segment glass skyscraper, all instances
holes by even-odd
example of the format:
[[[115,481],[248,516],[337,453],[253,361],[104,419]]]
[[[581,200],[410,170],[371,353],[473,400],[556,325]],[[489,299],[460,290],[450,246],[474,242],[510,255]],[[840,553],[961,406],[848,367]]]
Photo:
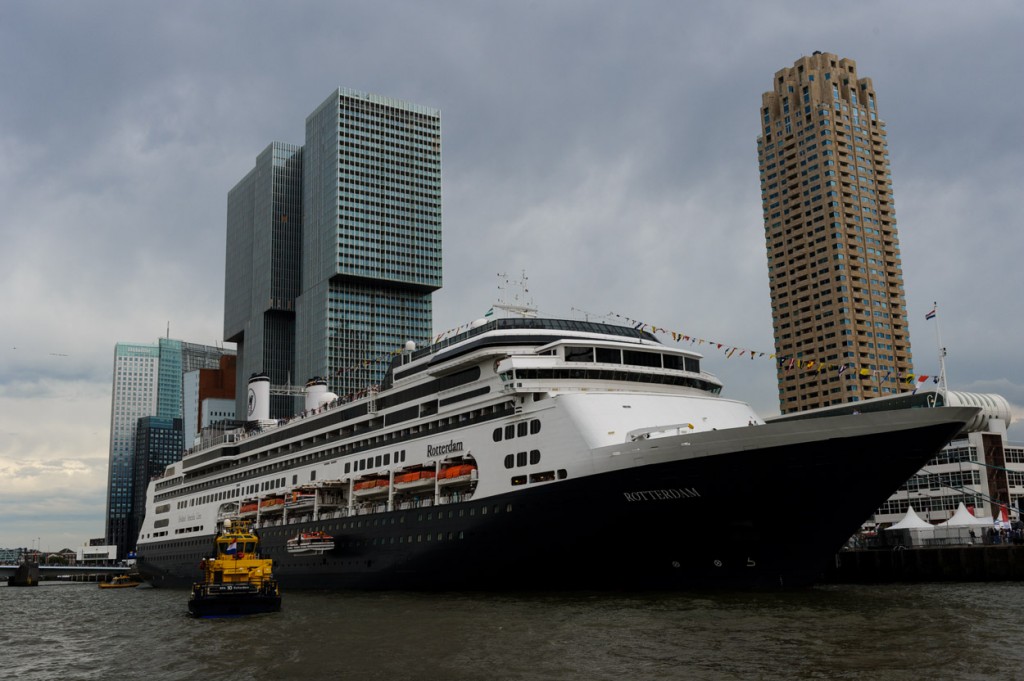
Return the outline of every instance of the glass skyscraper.
[[[135,508],[137,493],[135,488],[136,446],[141,421],[146,417],[158,416],[164,419],[182,419],[183,372],[201,368],[218,368],[220,356],[234,351],[161,337],[158,342],[150,344],[130,343],[117,343],[115,347],[112,397],[105,538],[108,544],[119,546],[119,556],[123,558],[126,548],[134,545],[136,526],[133,519],[141,510]],[[184,446],[180,423],[170,444],[179,459]],[[162,442],[166,442],[168,436],[162,436]]]
[[[133,499],[132,512],[128,528],[127,544],[119,545],[122,553],[126,549],[134,549],[136,541],[145,513],[145,495],[149,480],[163,472],[166,466],[181,459],[182,455],[181,443],[183,430],[181,418],[167,418],[156,416],[147,416],[138,419],[133,458]]]
[[[267,372],[273,384],[302,383],[305,377],[295,378],[295,309],[300,287],[302,235],[302,147],[275,141],[259,154],[254,168],[228,193],[224,339],[236,344],[238,359],[236,378],[236,411],[240,418],[245,418],[246,383],[253,373]],[[271,399],[271,417],[286,417],[294,414],[294,398],[274,394]]]
[[[380,382],[392,353],[410,339],[422,345],[430,339],[432,328],[432,293],[442,285],[440,111],[388,97],[337,89],[307,117],[305,146],[272,143],[257,161],[257,166],[229,193],[225,295],[225,340],[238,343],[238,416],[245,419],[245,383],[254,372],[267,372],[273,385],[302,385],[315,375],[327,379],[330,390],[344,396]],[[298,406],[290,397],[272,396],[271,417],[291,416]]]
[[[106,521],[105,535],[107,544],[118,546],[121,558],[129,543],[135,540],[130,538],[134,506],[134,458],[136,431],[139,418],[156,414],[159,364],[159,345],[153,344],[117,343],[115,347],[108,473]]]
[[[304,157],[302,293],[297,302],[296,368],[302,380],[318,375],[327,378],[330,388],[341,395],[357,392],[380,380],[391,358],[387,355],[409,340],[426,343],[432,331],[432,292],[442,286],[441,225],[441,150],[440,111],[391,98],[337,89],[307,119]]]

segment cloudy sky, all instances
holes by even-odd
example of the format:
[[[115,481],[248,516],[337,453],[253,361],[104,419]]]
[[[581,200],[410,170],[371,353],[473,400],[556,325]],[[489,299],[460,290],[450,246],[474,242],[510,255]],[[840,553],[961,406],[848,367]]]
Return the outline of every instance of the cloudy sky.
[[[761,98],[776,71],[817,49],[856,59],[860,75],[872,78],[887,126],[915,365],[918,373],[937,373],[936,326],[923,317],[937,300],[951,388],[1003,394],[1019,414],[1010,439],[1024,442],[1024,400],[1021,197],[1024,169],[1023,4],[1019,2],[795,2],[575,1],[92,2],[5,0],[0,10],[0,291],[0,545],[57,549],[103,535],[113,353],[117,341],[153,342],[163,334],[209,345],[221,342],[226,195],[271,140],[303,143],[305,117],[338,85],[403,99],[442,110],[444,181],[444,287],[435,297],[435,331],[443,331],[481,316],[498,297],[499,272],[526,273],[532,298],[543,314],[599,317],[614,313],[725,343],[772,352],[772,333],[755,144]],[[773,364],[712,355],[704,366],[724,379],[728,396],[749,400],[764,416],[778,412]]]

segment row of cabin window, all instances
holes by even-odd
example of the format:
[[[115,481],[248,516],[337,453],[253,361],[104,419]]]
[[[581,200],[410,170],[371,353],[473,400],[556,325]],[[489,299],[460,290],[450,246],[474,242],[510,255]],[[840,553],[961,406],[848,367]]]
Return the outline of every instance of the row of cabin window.
[[[539,450],[530,450],[529,453],[525,451],[518,452],[517,454],[509,454],[504,457],[504,465],[506,469],[510,469],[514,467],[520,467],[528,465],[527,461],[529,458],[529,465],[534,465],[539,463],[541,456]]]
[[[326,450],[312,454],[308,454],[290,461],[278,461],[244,473],[236,473],[191,485],[174,491],[156,495],[155,502],[182,495],[186,495],[203,488],[223,486],[234,480],[259,476],[271,470],[285,466],[291,467],[306,461],[311,461],[343,455],[342,446],[330,450]],[[473,421],[476,417],[484,418],[487,414],[500,412],[502,405],[492,405],[476,410],[476,409],[443,418],[430,424],[425,424],[420,427],[429,430],[466,421]],[[417,437],[409,428],[401,431],[394,431],[383,436],[379,435],[345,446],[345,450],[350,446],[363,447],[383,438],[388,440],[395,438],[404,440]],[[395,462],[405,462],[405,451],[397,452]],[[286,447],[271,451],[270,456],[277,456],[286,452]],[[263,453],[242,459],[240,463],[246,463]],[[540,432],[538,423],[534,432]],[[346,463],[346,472],[351,472],[347,469],[350,464]],[[250,494],[253,492],[247,491],[243,494]],[[315,479],[315,472],[310,479]],[[382,463],[376,465],[389,465]]]
[[[496,442],[525,436],[529,434],[534,435],[539,433],[541,429],[541,424],[539,420],[535,419],[530,421],[523,421],[516,424],[510,424],[503,427],[505,428],[496,428],[493,432],[493,441]]]
[[[374,467],[387,466],[391,464],[391,453],[369,457],[353,462],[346,462],[344,466],[344,472],[347,474],[353,471],[361,471]],[[403,463],[406,459],[406,450],[401,450],[394,453],[394,463]]]
[[[533,473],[528,476],[524,475],[515,476],[511,478],[511,482],[512,486],[517,486],[529,483],[546,482],[551,481],[556,479],[563,480],[567,478],[567,471],[564,469],[559,469],[556,471],[548,471]]]
[[[621,350],[617,348],[608,348],[584,346],[566,346],[564,352],[566,362],[590,362],[618,364],[696,372],[700,371],[698,359],[676,355],[632,350]]]

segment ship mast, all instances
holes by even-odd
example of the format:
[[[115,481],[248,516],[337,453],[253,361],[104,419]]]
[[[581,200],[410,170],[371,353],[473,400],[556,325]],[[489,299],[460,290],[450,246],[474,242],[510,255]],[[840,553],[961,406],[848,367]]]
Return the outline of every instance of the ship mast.
[[[498,287],[499,293],[498,301],[492,307],[506,312],[524,317],[533,318],[537,317],[537,310],[533,305],[532,299],[528,296],[529,292],[527,285],[528,279],[523,269],[519,281],[512,282],[504,272],[496,275],[502,280]]]
[[[938,384],[938,389],[945,399],[948,390],[945,359],[947,354],[947,350],[942,344],[940,335],[939,320],[937,313],[937,302],[933,302],[933,306],[932,311],[925,317],[935,321],[935,326],[936,340],[939,358],[939,366],[940,370]]]

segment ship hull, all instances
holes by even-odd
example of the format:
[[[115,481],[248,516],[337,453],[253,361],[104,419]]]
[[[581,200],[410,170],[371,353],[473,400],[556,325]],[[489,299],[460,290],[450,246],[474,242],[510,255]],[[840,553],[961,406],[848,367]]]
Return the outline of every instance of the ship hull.
[[[322,530],[335,537],[335,548],[321,556],[294,556],[285,549],[295,527],[270,527],[259,531],[264,554],[274,559],[274,573],[282,588],[401,589],[670,589],[802,587],[814,583],[841,546],[878,507],[957,433],[973,410],[943,409],[823,418],[808,422],[768,425],[691,437],[661,438],[613,454],[631,459],[632,464],[575,478],[528,486],[514,492],[452,504],[306,523],[304,531]],[[213,537],[140,546],[139,571],[156,586],[188,586]]]

